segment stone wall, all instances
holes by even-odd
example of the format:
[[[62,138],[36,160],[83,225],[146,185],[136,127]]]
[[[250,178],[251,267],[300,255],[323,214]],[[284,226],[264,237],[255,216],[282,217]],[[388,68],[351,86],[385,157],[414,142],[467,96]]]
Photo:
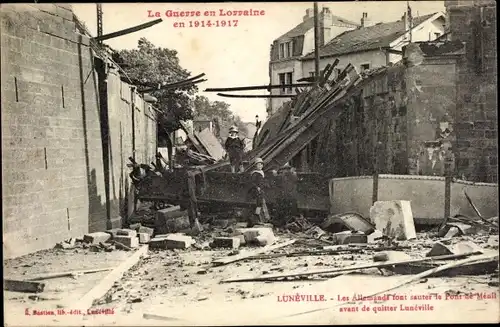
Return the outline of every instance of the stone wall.
[[[497,134],[498,130],[497,117],[497,104],[496,27],[496,2],[489,0],[479,1],[445,1],[449,22],[449,27],[451,34],[451,39],[464,42],[466,46],[466,52],[457,65],[457,117],[459,121],[456,125],[455,130],[457,141],[456,173],[463,178],[472,181],[497,182],[498,156],[498,149]]]
[[[1,43],[2,169],[3,185],[2,189],[4,250],[5,257],[12,257],[51,247],[61,240],[119,225],[130,189],[128,178],[127,158],[132,155],[132,125],[136,127],[136,160],[150,162],[155,155],[156,125],[147,115],[147,105],[140,98],[136,102],[138,107],[136,121],[132,121],[130,106],[116,96],[116,85],[127,85],[112,77],[107,79],[108,87],[101,87],[105,80],[97,71],[97,61],[89,39],[77,26],[69,4],[10,4],[1,6]],[[109,121],[102,120],[109,115]],[[115,199],[116,205],[110,205]]]

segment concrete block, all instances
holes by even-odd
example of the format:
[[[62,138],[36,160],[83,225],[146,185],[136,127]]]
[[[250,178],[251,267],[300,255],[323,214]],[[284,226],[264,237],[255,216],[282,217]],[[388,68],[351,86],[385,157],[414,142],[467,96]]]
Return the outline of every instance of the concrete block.
[[[230,248],[235,249],[239,248],[240,244],[240,238],[238,237],[216,237],[211,244],[212,249],[213,248]]]
[[[363,234],[359,233],[353,233],[350,231],[343,231],[345,232],[341,232],[333,234],[334,241],[335,243],[340,245],[344,244],[359,243],[367,243],[367,236]]]
[[[82,240],[86,243],[95,244],[99,244],[100,242],[104,243],[111,239],[111,235],[109,233],[103,232],[94,232],[96,233],[92,233],[84,235],[84,239]]]
[[[410,201],[400,200],[393,200],[391,201],[377,201],[370,209],[370,215],[371,221],[375,224],[376,228],[389,237],[393,237],[399,240],[410,240],[416,238],[416,234],[413,216],[411,209]]]
[[[196,242],[189,236],[181,234],[168,234],[170,235],[160,237],[158,236],[150,240],[149,245],[150,248],[163,249],[185,249],[189,247]]]
[[[378,230],[376,230],[371,233],[372,234],[367,235],[367,243],[377,243],[381,240],[376,240],[379,238],[383,237],[383,233]]]
[[[145,233],[149,235],[151,237],[152,237],[154,233],[154,229],[152,228],[147,227],[143,226],[140,226],[137,231],[140,235],[140,233]]]
[[[256,243],[260,244],[263,242],[263,238],[265,238],[267,244],[271,244],[275,242],[275,237],[273,232],[271,228],[239,228],[235,230],[235,235],[244,235],[245,241],[247,243]],[[258,239],[256,238],[261,237]]]
[[[139,243],[141,244],[145,244],[149,243],[150,239],[151,239],[151,235],[147,233],[138,233]]]
[[[175,233],[180,231],[191,227],[190,225],[187,211],[181,211],[179,206],[176,206],[156,211],[155,220],[155,230],[156,234]]]
[[[123,236],[136,237],[137,235],[137,231],[129,229],[118,229],[117,232],[117,236]]]
[[[239,240],[240,246],[245,245],[246,243],[246,241],[244,235],[240,234],[241,235],[236,235],[231,237],[238,238]]]
[[[374,262],[397,261],[403,261],[413,259],[409,255],[401,251],[384,251],[374,254],[373,259]]]
[[[139,240],[137,236],[123,236],[119,235],[114,238],[114,241],[118,242],[130,248],[137,248],[139,245]]]

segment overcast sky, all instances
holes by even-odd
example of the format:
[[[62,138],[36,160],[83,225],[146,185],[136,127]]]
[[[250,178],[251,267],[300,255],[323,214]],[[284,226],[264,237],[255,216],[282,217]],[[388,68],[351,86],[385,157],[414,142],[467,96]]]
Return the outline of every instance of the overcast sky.
[[[238,99],[218,97],[216,93],[202,92],[207,87],[228,87],[254,85],[265,85],[269,83],[268,67],[270,46],[272,41],[301,22],[306,9],[313,6],[313,2],[273,3],[227,3],[159,3],[103,4],[103,32],[106,34],[137,25],[156,19],[148,16],[148,10],[160,12],[163,22],[147,29],[106,41],[104,42],[116,50],[136,48],[139,37],[145,37],[157,46],[177,50],[181,66],[191,71],[193,76],[205,72],[207,81],[199,85],[200,93],[212,100],[224,101],[231,104],[231,109],[245,121],[254,121],[256,113],[263,119],[266,115],[265,99]],[[361,2],[320,2],[319,7],[328,6],[332,13],[352,21],[359,22],[363,12],[367,12],[370,19],[374,22],[388,22],[400,19],[406,8],[406,1],[366,1]],[[74,13],[87,25],[93,35],[97,35],[96,20],[96,4],[73,4]],[[218,14],[219,10],[239,10],[252,9],[265,11],[265,16],[243,17],[203,17],[204,10],[215,10]],[[445,10],[443,1],[409,1],[414,16],[427,14]],[[189,21],[200,20],[222,21],[228,19],[238,19],[238,27],[189,27]],[[170,18],[165,16],[166,10],[183,11],[199,10],[202,16],[189,18]],[[266,94],[266,91],[247,91],[233,94]],[[174,22],[185,22],[185,28],[174,28]]]

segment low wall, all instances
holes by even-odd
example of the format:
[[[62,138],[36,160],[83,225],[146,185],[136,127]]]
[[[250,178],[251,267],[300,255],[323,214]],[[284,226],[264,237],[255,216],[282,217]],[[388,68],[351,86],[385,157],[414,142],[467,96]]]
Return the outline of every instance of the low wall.
[[[377,200],[406,200],[410,201],[415,222],[419,224],[438,224],[443,220],[445,209],[445,177],[397,175],[378,175]],[[368,218],[373,196],[373,176],[361,176],[359,177],[335,178],[330,180],[330,212],[336,214],[351,211],[355,211]],[[484,183],[475,183],[456,180],[451,183],[450,210],[451,216],[458,214],[469,216],[476,215],[464,195],[465,190],[483,216],[490,217],[498,215],[498,184]]]

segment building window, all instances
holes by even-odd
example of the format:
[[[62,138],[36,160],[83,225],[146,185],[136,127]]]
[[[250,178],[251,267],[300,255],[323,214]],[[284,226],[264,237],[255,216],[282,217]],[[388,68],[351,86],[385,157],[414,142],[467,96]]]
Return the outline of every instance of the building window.
[[[369,70],[370,68],[370,64],[363,64],[360,66],[361,70],[362,71]]]
[[[439,33],[434,33],[436,39],[440,37],[442,35]]]
[[[280,73],[279,76],[279,84],[281,85],[285,85],[286,83],[285,77],[285,73]],[[284,87],[280,89],[280,94],[281,94],[285,93],[285,89]]]
[[[312,72],[309,72],[309,77],[314,77],[315,76],[315,72],[314,71],[310,71]]]
[[[279,58],[281,59],[293,57],[294,49],[295,45],[293,41],[289,41],[291,42],[285,42],[280,44],[280,54]]]
[[[291,72],[287,73],[286,74],[286,84],[292,84],[293,82],[293,73]],[[287,89],[287,93],[292,93],[292,87],[288,87]]]

